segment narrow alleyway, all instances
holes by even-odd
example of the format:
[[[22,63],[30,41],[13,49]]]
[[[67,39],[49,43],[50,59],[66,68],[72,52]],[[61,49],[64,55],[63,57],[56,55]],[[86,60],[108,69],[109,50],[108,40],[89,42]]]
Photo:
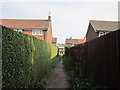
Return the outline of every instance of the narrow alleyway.
[[[64,71],[64,67],[62,61],[60,61],[57,65],[55,69],[53,71],[49,79],[48,83],[47,88],[68,88],[69,85],[66,79],[67,79],[67,76],[65,72]]]

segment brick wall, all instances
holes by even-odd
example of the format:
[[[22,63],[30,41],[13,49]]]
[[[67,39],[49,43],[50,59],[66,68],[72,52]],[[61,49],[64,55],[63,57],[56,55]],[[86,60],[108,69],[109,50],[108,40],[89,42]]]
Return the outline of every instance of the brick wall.
[[[51,43],[52,41],[52,25],[50,24],[49,28],[48,28],[46,36],[47,36],[46,42]]]
[[[89,24],[88,31],[86,37],[86,41],[89,41],[94,39],[98,37],[98,36],[95,31],[91,24]]]

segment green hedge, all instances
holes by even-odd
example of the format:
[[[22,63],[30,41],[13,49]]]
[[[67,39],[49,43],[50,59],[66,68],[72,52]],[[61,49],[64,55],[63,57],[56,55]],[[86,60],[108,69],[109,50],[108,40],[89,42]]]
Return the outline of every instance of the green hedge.
[[[55,57],[57,53],[57,49],[59,48],[55,47],[57,46],[51,45],[51,58],[54,58]]]
[[[48,67],[51,61],[51,57],[55,57],[57,53],[56,54],[57,48],[50,45],[50,44],[36,38],[32,36],[18,32],[10,30],[10,28],[7,28],[3,26],[0,26],[1,27],[2,27],[2,61],[3,59],[2,66],[2,70],[3,78],[2,85],[3,83],[3,88],[42,88],[44,85],[43,78],[46,73],[47,70],[48,72]],[[53,49],[51,48],[54,48],[54,51],[52,51]]]

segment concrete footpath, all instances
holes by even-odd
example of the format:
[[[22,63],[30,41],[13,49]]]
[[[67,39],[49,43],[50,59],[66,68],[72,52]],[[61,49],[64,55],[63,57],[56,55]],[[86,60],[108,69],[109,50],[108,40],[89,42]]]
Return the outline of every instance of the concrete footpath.
[[[67,81],[67,76],[65,72],[64,71],[64,67],[62,61],[62,59],[57,65],[55,69],[53,70],[49,79],[48,78],[48,83],[47,88],[70,88],[68,87],[69,85]]]

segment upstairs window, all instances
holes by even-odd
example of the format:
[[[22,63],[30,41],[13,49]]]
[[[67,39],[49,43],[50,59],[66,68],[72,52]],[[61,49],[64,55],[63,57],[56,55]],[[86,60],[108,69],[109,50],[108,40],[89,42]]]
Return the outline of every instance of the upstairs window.
[[[18,32],[22,32],[24,30],[22,29],[18,29]]]
[[[17,29],[14,29],[14,31],[17,31]]]
[[[105,34],[109,34],[109,32],[105,32]]]
[[[104,32],[99,32],[99,37],[105,35]]]
[[[22,32],[24,30],[22,29],[14,29],[14,31]]]
[[[32,30],[32,35],[42,35],[42,30]]]

